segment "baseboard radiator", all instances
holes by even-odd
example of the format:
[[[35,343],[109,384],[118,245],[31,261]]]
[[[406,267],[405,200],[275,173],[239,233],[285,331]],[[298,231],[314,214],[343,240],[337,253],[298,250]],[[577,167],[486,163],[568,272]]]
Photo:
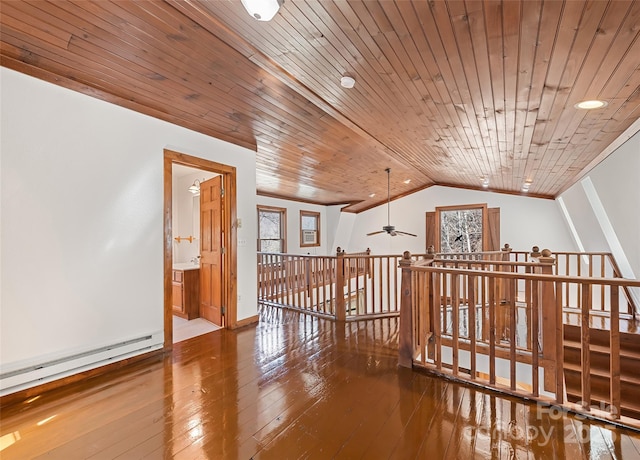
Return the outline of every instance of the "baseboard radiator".
[[[39,385],[125,359],[162,348],[164,337],[163,330],[153,333],[98,347],[93,349],[81,350],[64,354],[42,357],[36,361],[32,360],[9,364],[0,367],[0,397],[9,394]]]

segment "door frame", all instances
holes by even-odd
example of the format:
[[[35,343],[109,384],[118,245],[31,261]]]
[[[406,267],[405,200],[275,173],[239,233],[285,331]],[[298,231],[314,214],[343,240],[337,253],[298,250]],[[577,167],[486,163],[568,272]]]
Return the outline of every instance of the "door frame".
[[[231,166],[180,153],[172,150],[164,149],[164,191],[163,195],[164,277],[164,351],[171,351],[173,346],[172,272],[173,266],[172,197],[172,164],[178,164],[223,175],[223,184],[225,192],[222,198],[224,210],[222,229],[224,236],[222,242],[225,252],[222,263],[223,277],[222,298],[225,308],[225,314],[224,323],[227,328],[234,328],[237,323],[237,226],[233,224],[237,221],[236,186],[236,168]]]

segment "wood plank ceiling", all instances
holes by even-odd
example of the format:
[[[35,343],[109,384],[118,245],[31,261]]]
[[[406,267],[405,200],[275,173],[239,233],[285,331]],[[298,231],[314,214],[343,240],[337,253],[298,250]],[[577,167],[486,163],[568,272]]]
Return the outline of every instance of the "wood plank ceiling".
[[[2,65],[257,151],[257,192],[320,203],[352,203],[348,210],[360,211],[386,199],[386,167],[392,168],[392,195],[400,195],[435,184],[480,189],[487,178],[490,190],[518,194],[526,180],[531,182],[529,195],[555,197],[603,158],[602,151],[640,118],[640,1],[346,1],[287,0],[272,22],[258,22],[248,15],[238,0],[0,1],[0,52]],[[589,111],[574,109],[574,104],[590,98],[608,101],[604,109]],[[355,88],[345,89],[338,83],[344,74],[356,78]]]

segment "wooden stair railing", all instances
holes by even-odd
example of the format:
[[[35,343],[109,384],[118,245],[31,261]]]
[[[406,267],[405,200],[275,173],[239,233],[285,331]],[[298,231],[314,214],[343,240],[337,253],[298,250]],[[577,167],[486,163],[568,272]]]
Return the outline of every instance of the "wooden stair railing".
[[[638,305],[629,288],[625,287],[623,291],[630,310],[632,311],[632,315],[634,319],[637,319],[637,316],[640,311],[640,306]],[[613,276],[618,278],[622,278],[621,271],[613,255],[609,253],[608,256],[609,263],[611,264],[613,271]]]
[[[557,252],[555,255],[557,259],[556,267],[554,273],[563,276],[573,276],[604,277],[623,278],[622,273],[613,255],[609,252]],[[638,305],[638,299],[633,296],[629,287],[625,286],[622,292],[627,304],[626,309],[620,313],[629,314],[636,318],[640,312],[640,305]],[[606,294],[602,289],[600,292],[594,292],[594,302],[599,301],[600,305],[604,305]],[[565,307],[571,295],[568,291],[568,286],[565,286],[564,299],[565,297]],[[580,299],[576,300],[580,303]]]
[[[279,306],[340,321],[399,315],[399,288],[398,255],[371,255],[369,251],[353,254],[340,251],[334,256],[263,253],[258,253],[258,301],[260,305]]]
[[[399,358],[400,366],[416,366],[432,372],[551,404],[556,404],[585,415],[640,429],[640,344],[632,315],[620,312],[625,289],[640,289],[640,281],[609,277],[565,276],[554,274],[556,261],[549,250],[535,251],[529,256],[533,262],[443,261],[435,256],[417,261],[406,251],[400,263],[402,273]],[[600,331],[592,327],[593,318],[604,313],[608,315],[609,330]],[[581,319],[576,326],[567,325],[566,301],[580,301],[569,309]],[[501,310],[504,314],[505,330],[499,330]],[[526,327],[519,326],[523,313],[526,317]],[[621,320],[627,329],[620,331]],[[511,268],[505,271],[505,264],[512,264]],[[544,376],[544,382],[538,382],[539,376]],[[526,342],[519,334],[527,334]]]

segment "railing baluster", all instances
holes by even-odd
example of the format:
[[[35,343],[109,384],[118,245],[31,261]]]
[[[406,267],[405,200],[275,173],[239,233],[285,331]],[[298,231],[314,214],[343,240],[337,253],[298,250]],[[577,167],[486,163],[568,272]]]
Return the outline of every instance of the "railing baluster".
[[[490,277],[488,281],[489,301],[488,305],[489,311],[489,379],[490,384],[495,385],[496,381],[496,320],[496,285],[494,277]]]
[[[555,320],[555,341],[556,345],[555,350],[556,372],[556,377],[555,398],[557,403],[561,404],[565,402],[564,375],[564,327],[562,319],[562,301],[561,296],[556,295],[556,304],[555,309],[556,313]],[[562,284],[561,282],[555,282],[555,292],[561,292]]]
[[[379,284],[379,288],[378,290],[379,292],[378,297],[381,305],[384,298],[384,286],[383,282],[384,274],[383,263],[384,257],[382,257],[378,258],[379,275],[378,279],[379,281],[378,286]]]
[[[621,415],[621,374],[620,351],[620,336],[619,325],[620,321],[619,314],[619,287],[615,286],[610,286],[610,309],[611,311],[610,320],[610,399],[611,403],[610,412],[614,419],[618,419]]]
[[[591,400],[590,373],[590,321],[591,285],[582,283],[580,292],[582,300],[581,319],[581,348],[582,374],[581,378],[582,398],[582,403],[583,409],[588,410]]]
[[[531,350],[533,345],[532,334],[532,325],[538,321],[537,317],[533,315],[533,312],[531,307],[532,299],[532,282],[528,278],[525,282],[525,298],[526,320],[526,325],[527,335],[526,346],[527,350]],[[526,266],[526,273],[531,273],[531,268]]]
[[[336,260],[335,271],[335,297],[335,315],[337,320],[342,321],[346,320],[346,307],[344,299],[345,269],[346,271],[345,262],[345,258],[343,255],[339,255]]]
[[[468,309],[468,313],[470,350],[470,376],[472,380],[476,379],[477,368],[476,359],[476,316],[477,280],[475,275],[468,275],[467,280],[467,287],[468,297],[467,301]]]
[[[517,308],[515,300],[516,278],[508,280],[510,302],[509,303],[509,324],[510,358],[509,356],[510,364],[510,387],[512,391],[516,389],[516,344],[517,339],[516,334],[517,330],[517,326],[516,322],[517,318]]]
[[[459,294],[459,275],[455,274],[449,275],[449,280],[451,304],[452,337],[452,370],[454,375],[458,376],[459,358],[459,312],[460,303]]]
[[[370,258],[368,256],[366,259],[362,258],[363,266],[363,298],[364,296],[363,302],[364,306],[365,314],[374,314],[373,309],[369,310],[369,286],[368,288],[370,276],[369,269],[369,262]]]
[[[390,257],[386,257],[386,286],[387,290],[386,291],[386,295],[387,305],[391,305],[391,294],[390,281],[391,277],[390,266]]]
[[[539,326],[540,318],[539,295],[539,284],[537,280],[531,280],[531,309],[532,313],[531,328],[531,340],[532,362],[532,386],[533,396],[535,397],[539,396],[539,335],[540,331]]]
[[[604,255],[600,255],[600,277],[602,278],[606,277],[606,272],[605,274],[606,269],[605,262],[605,257]],[[605,297],[606,299],[606,294],[604,285],[600,285],[600,301],[603,309],[605,308],[606,302]]]
[[[338,264],[339,258],[333,258],[329,260],[328,268],[331,281],[329,285],[329,313],[338,319],[337,311],[336,307],[338,302],[332,299],[337,299],[337,289],[338,283],[337,276]]]
[[[325,285],[323,279],[324,274],[323,270],[324,258],[315,258],[315,277],[314,275],[315,283],[315,309],[317,312],[321,312],[323,299],[323,292]]]
[[[412,272],[416,277],[419,288],[416,293],[416,300],[418,303],[418,309],[413,310],[419,312],[418,316],[415,320],[419,321],[420,327],[419,331],[421,348],[421,362],[425,365],[428,355],[428,333],[429,327],[428,300],[430,293],[430,288],[427,280],[426,273]]]

